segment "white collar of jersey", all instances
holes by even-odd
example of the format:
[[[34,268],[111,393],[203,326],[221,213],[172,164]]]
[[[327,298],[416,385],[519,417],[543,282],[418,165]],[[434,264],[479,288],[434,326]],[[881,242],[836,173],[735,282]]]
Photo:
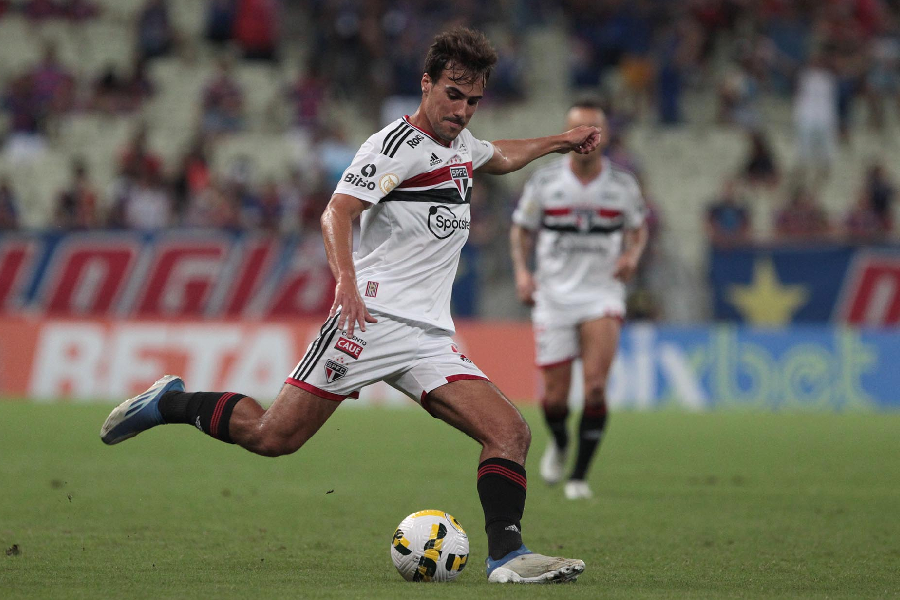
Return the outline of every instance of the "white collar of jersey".
[[[572,178],[579,182],[584,187],[586,187],[606,180],[611,169],[610,161],[608,157],[602,155],[601,160],[601,169],[600,173],[589,181],[584,182],[577,176],[572,168],[572,158],[570,157],[566,158],[566,170]]]

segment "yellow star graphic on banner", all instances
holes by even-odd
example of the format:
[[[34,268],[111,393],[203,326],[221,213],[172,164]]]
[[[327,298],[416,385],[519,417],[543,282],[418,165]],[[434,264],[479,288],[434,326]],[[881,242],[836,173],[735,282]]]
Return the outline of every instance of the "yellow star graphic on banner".
[[[780,326],[790,323],[794,313],[808,301],[809,293],[805,285],[782,285],[778,278],[776,271],[771,259],[757,259],[754,265],[753,279],[749,285],[731,285],[727,295],[730,301],[734,305],[749,324],[765,326]]]

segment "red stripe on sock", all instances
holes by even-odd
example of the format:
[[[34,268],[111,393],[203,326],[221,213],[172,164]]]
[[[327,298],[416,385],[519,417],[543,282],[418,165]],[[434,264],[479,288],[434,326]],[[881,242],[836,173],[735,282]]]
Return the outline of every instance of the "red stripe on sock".
[[[605,404],[598,406],[585,406],[583,409],[583,413],[585,417],[592,418],[598,418],[603,416],[607,414],[607,408]]]
[[[210,433],[213,437],[220,438],[218,431],[219,421],[225,405],[229,399],[236,394],[228,392],[222,395],[217,402],[210,424]]]
[[[527,489],[526,477],[500,465],[491,464],[481,467],[478,471],[478,479],[488,474],[494,474],[502,476]]]
[[[478,472],[480,477],[489,473],[499,474],[500,475],[508,478],[520,483],[524,486],[526,481],[526,477],[512,470],[502,466],[493,464],[491,465],[487,465],[481,468]]]
[[[517,475],[513,472],[504,472],[498,469],[490,469],[480,473],[479,479],[483,476],[490,474],[495,474],[508,479],[524,489],[527,489],[527,484],[525,478]]]

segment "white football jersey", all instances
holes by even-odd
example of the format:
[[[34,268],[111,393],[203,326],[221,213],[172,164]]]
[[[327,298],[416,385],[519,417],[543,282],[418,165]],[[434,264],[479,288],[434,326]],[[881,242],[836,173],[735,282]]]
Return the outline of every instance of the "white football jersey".
[[[470,201],[474,171],[493,157],[494,147],[490,142],[475,139],[465,128],[448,147],[414,126],[405,117],[395,121],[368,139],[361,147],[334,192],[351,195],[373,205],[362,213],[359,246],[354,256],[358,288],[367,306],[380,312],[454,333],[450,309],[451,288],[456,275],[460,252],[468,237],[470,224]]]
[[[571,170],[569,157],[563,157],[536,171],[529,180],[513,216],[513,222],[526,229],[538,232],[536,246],[536,286],[535,305],[536,320],[547,322],[566,320],[567,316],[592,306],[600,293],[617,295],[624,299],[625,285],[613,277],[616,263],[622,251],[623,229],[638,229],[644,221],[645,206],[636,178],[604,157],[601,175],[584,185]]]

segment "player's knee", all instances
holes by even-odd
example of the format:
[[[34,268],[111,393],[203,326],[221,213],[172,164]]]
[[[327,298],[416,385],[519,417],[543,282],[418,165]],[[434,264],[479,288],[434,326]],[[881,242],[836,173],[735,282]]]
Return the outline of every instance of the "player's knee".
[[[585,382],[585,398],[588,403],[594,405],[604,405],[606,401],[606,377],[588,377]]]
[[[514,460],[524,461],[531,443],[531,430],[527,423],[522,417],[517,415],[517,418],[505,423],[503,427],[491,432],[482,442],[484,447],[496,452],[500,455],[510,457]]]
[[[567,387],[557,386],[552,387],[548,386],[545,391],[543,403],[548,406],[557,407],[562,407],[567,404],[569,391]]]
[[[508,438],[507,442],[513,450],[524,457],[527,453],[531,443],[531,430],[525,419],[520,417],[513,425],[508,433]]]
[[[530,426],[522,419],[523,426],[522,431],[520,435],[520,446],[523,452],[527,454],[529,448],[531,443],[532,437]]]

